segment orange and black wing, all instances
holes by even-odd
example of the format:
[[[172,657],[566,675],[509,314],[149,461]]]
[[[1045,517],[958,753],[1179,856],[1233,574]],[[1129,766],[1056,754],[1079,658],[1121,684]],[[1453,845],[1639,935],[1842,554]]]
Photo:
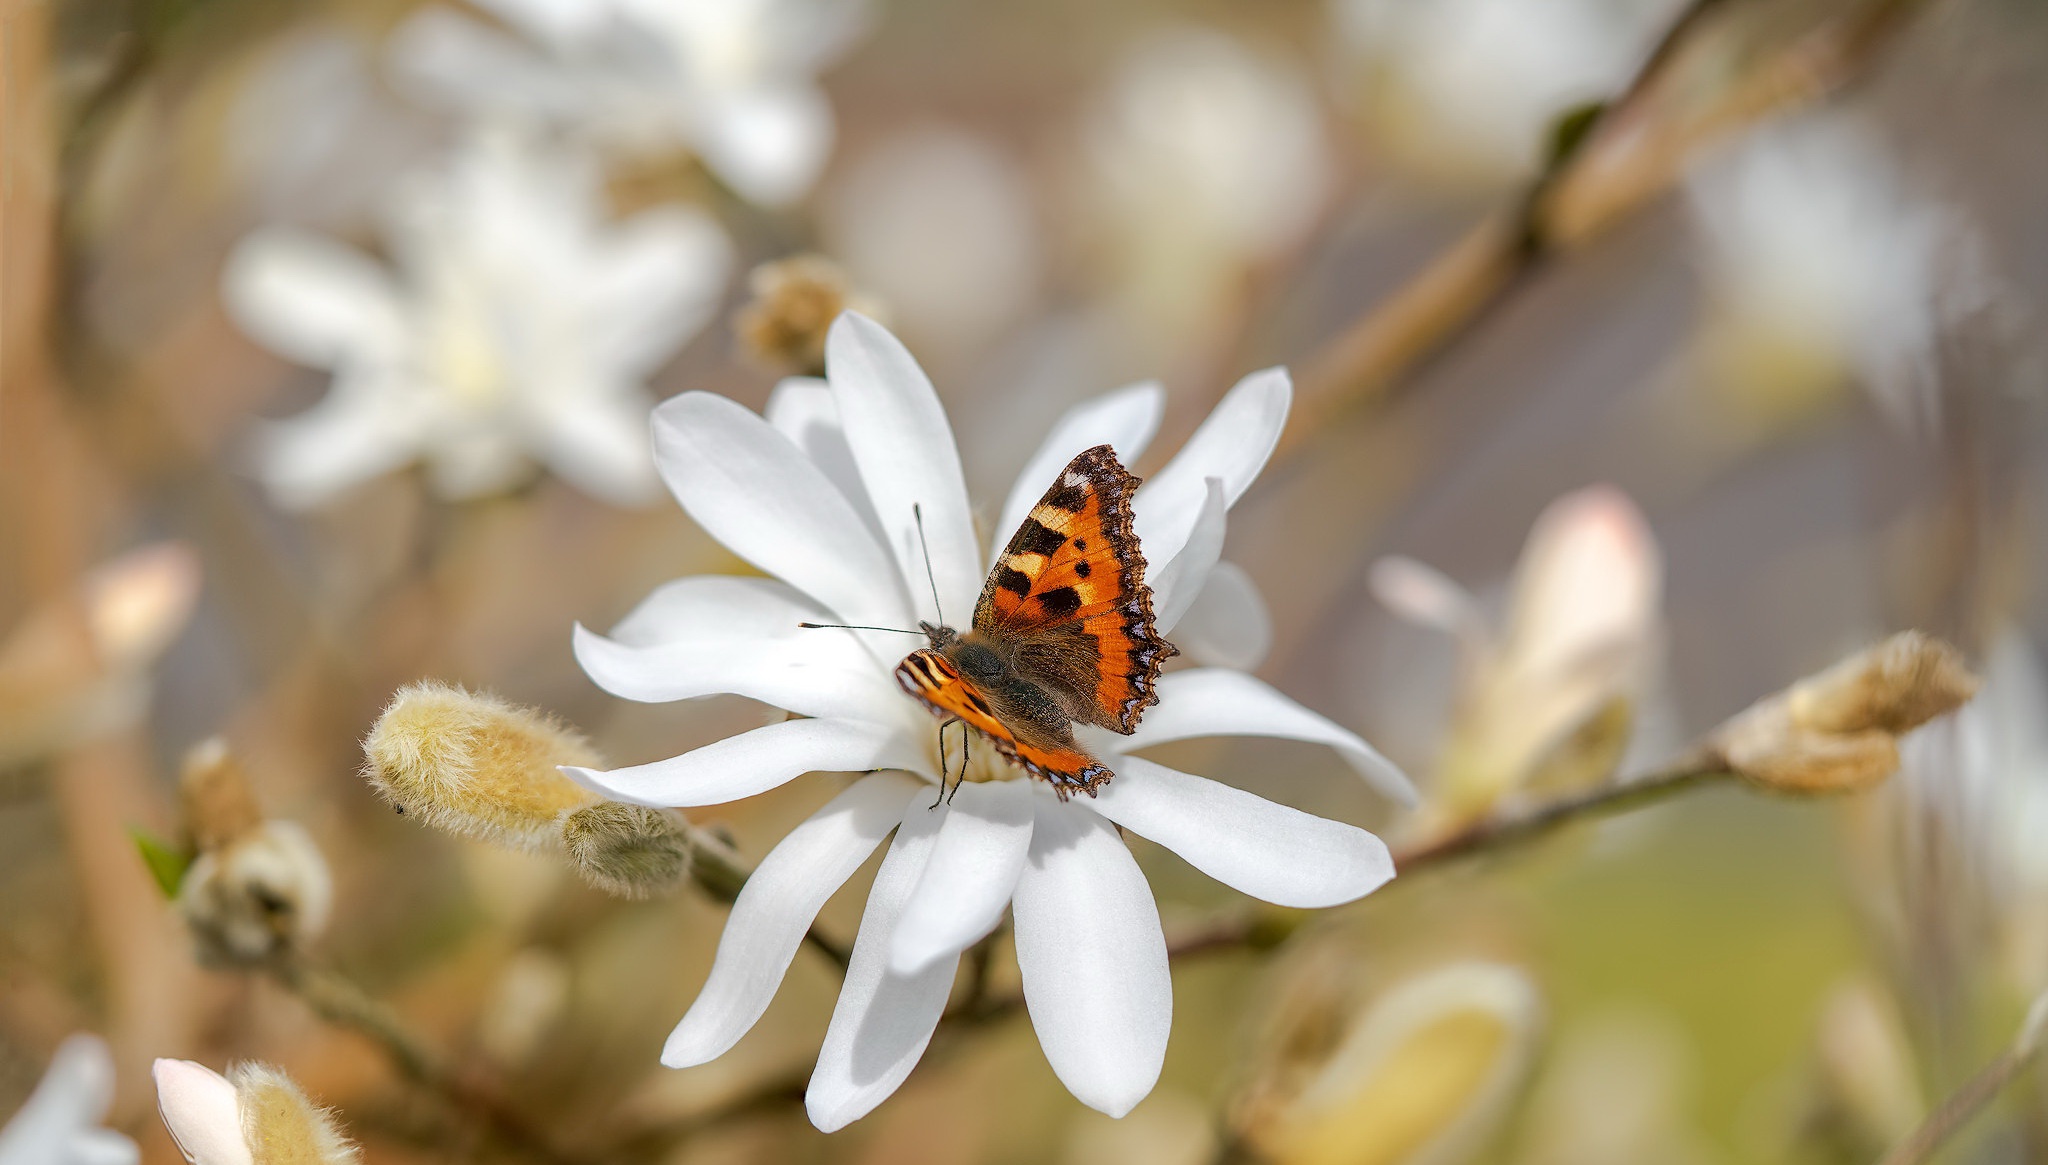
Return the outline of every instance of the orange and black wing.
[[[1074,717],[1127,735],[1135,729],[1145,708],[1156,702],[1155,686],[1161,664],[1178,651],[1154,629],[1151,594],[1144,580],[1145,563],[1133,530],[1131,500],[1140,482],[1119,464],[1110,445],[1101,445],[1080,453],[1067,466],[1018,529],[990,574],[974,613],[973,629],[1016,644],[1018,668],[1056,694]]]
[[[1047,780],[1062,801],[1077,790],[1091,795],[1114,774],[1075,744],[1070,733],[1054,732],[1004,707],[1002,699],[966,679],[938,650],[913,651],[899,666],[895,674],[902,688],[943,718],[959,719],[990,740],[1000,753],[1035,776]]]

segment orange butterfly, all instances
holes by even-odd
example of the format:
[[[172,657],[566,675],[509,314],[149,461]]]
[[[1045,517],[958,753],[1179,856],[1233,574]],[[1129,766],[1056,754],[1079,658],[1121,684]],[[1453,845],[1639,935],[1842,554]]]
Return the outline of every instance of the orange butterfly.
[[[1127,735],[1134,731],[1145,708],[1157,702],[1155,685],[1162,663],[1179,652],[1157,633],[1130,504],[1139,482],[1119,464],[1109,444],[1076,455],[1026,518],[993,568],[977,603],[969,632],[920,623],[931,646],[911,653],[895,670],[899,684],[947,724],[958,721],[989,739],[1003,756],[1048,782],[1063,801],[1076,789],[1091,796],[1114,775],[1074,740],[1072,723],[1088,722]]]

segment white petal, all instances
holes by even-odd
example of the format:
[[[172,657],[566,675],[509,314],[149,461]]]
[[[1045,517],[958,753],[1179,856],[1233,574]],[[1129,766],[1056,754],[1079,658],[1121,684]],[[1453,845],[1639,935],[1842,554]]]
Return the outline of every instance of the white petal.
[[[647,646],[686,641],[720,642],[798,633],[800,622],[825,620],[828,614],[788,584],[776,579],[742,576],[699,575],[681,578],[661,585],[612,628],[609,637],[621,644]]]
[[[1642,649],[1653,630],[1658,611],[1662,567],[1660,551],[1644,517],[1625,493],[1611,486],[1594,486],[1568,494],[1549,504],[1533,526],[1516,571],[1506,645],[1521,667],[1536,673],[1569,666],[1589,655],[1610,651],[1625,656]]]
[[[1122,388],[1076,405],[1063,415],[1021,471],[993,529],[997,537],[991,549],[990,564],[1069,461],[1078,454],[1097,445],[1109,443],[1126,469],[1142,455],[1156,432],[1164,407],[1164,389],[1157,383],[1147,381]]]
[[[827,341],[827,370],[839,407],[846,437],[889,544],[922,619],[938,622],[940,613],[931,609],[924,547],[928,545],[930,570],[942,605],[957,621],[967,619],[984,577],[958,453],[950,426],[932,385],[902,343],[876,323],[854,312],[846,312],[832,326]],[[922,546],[913,507],[922,509]]]
[[[70,1154],[64,1165],[136,1165],[141,1160],[138,1146],[126,1136],[108,1129],[89,1129],[74,1137],[68,1146]]]
[[[421,9],[394,29],[385,45],[394,84],[404,95],[427,105],[451,104],[488,110],[493,115],[519,114],[532,118],[548,119],[575,112],[589,96],[576,88],[571,77],[549,64],[531,46],[499,29],[436,4]]]
[[[542,409],[527,437],[536,454],[553,472],[594,497],[622,506],[645,506],[661,495],[652,457],[648,420],[651,404],[638,388],[628,388],[623,391],[595,392],[587,395],[549,394],[533,402]]]
[[[903,731],[891,725],[836,719],[802,719],[773,724],[728,738],[663,761],[605,772],[564,765],[561,771],[581,784],[614,799],[637,804],[684,807],[722,804],[772,789],[802,774],[816,771],[851,772],[890,768],[918,771],[929,766],[926,751]]]
[[[0,1165],[49,1165],[66,1162],[69,1148],[80,1135],[95,1127],[107,1114],[114,1092],[114,1065],[105,1043],[96,1036],[78,1033],[60,1045],[42,1079],[28,1099],[0,1131]],[[131,1144],[129,1160],[135,1159]]]
[[[402,396],[405,386],[370,381],[371,373],[359,380],[346,373],[338,376],[326,397],[306,412],[261,427],[255,449],[257,474],[280,505],[295,508],[317,505],[356,484],[410,463],[420,453],[422,433],[419,415]]]
[[[1171,1024],[1171,979],[1164,939],[1152,893],[1132,856],[1108,821],[1080,806],[1056,803],[1049,794],[1038,796],[1030,856],[1012,905],[1015,941],[1028,1011],[1049,1064],[1076,1099],[1112,1116],[1122,1116],[1150,1092],[1162,1067]]]
[[[1492,638],[1475,599],[1467,590],[1433,567],[1405,556],[1389,555],[1374,562],[1368,573],[1368,586],[1376,598],[1392,612],[1410,622],[1456,636],[1469,647],[1483,650]]]
[[[389,361],[398,353],[405,329],[397,297],[383,268],[356,250],[312,233],[273,227],[248,236],[236,246],[223,273],[223,300],[238,326],[267,347],[300,363],[328,369],[347,363]]]
[[[1148,560],[1165,561],[1177,554],[1193,528],[1206,497],[1206,478],[1221,477],[1227,502],[1233,506],[1261,471],[1279,438],[1291,401],[1291,383],[1285,368],[1272,368],[1246,376],[1224,397],[1168,465],[1142,486],[1134,502],[1136,532]]]
[[[1137,730],[1119,744],[1122,750],[1135,750],[1174,740],[1212,736],[1265,736],[1324,744],[1333,748],[1381,793],[1406,806],[1416,803],[1416,792],[1405,774],[1357,735],[1306,708],[1254,677],[1224,667],[1177,671],[1161,677],[1158,687],[1160,703],[1148,711]]]
[[[1359,898],[1391,880],[1395,872],[1388,849],[1379,838],[1359,828],[1283,806],[1219,782],[1180,772],[1134,756],[1109,761],[1117,775],[1100,789],[1091,807],[1112,821],[1175,852],[1198,869],[1244,893],[1278,905],[1307,908],[1332,906]]]
[[[899,975],[888,969],[890,936],[921,877],[949,813],[944,806],[934,809],[914,795],[873,884],[837,1004],[806,1093],[806,1110],[815,1127],[831,1133],[864,1116],[894,1092],[916,1066],[943,1011],[955,977],[958,957],[944,958],[914,975]]]
[[[834,134],[833,112],[823,93],[812,87],[791,85],[723,96],[701,119],[697,145],[707,165],[748,201],[771,207],[787,205],[803,197],[813,185],[829,153]]]
[[[881,527],[846,440],[836,400],[827,381],[806,377],[793,377],[782,380],[771,393],[763,412],[768,422],[789,437],[847,497],[879,540]]]
[[[1272,645],[1272,619],[1254,581],[1240,566],[1224,560],[1213,567],[1201,591],[1175,627],[1172,641],[1192,662],[1251,671],[1263,663]]]
[[[196,1062],[171,1059],[157,1059],[152,1070],[161,1117],[187,1161],[202,1165],[252,1165],[252,1154],[243,1136],[236,1089],[226,1078]]]
[[[587,295],[592,347],[619,373],[642,376],[665,360],[709,320],[720,303],[722,289],[733,264],[733,248],[712,217],[692,207],[666,206],[643,212],[622,224],[601,242]]]
[[[759,1020],[774,996],[806,932],[825,903],[897,825],[908,801],[926,797],[926,785],[900,773],[876,773],[858,780],[783,838],[748,878],[732,907],[708,979],[696,1000],[666,1042],[661,1059],[668,1068],[684,1068],[706,1063],[725,1053]]]
[[[892,558],[876,543],[844,496],[798,448],[759,417],[727,398],[704,392],[687,392],[664,403],[654,413],[655,458],[665,480],[694,520],[735,554],[797,587],[850,622],[906,627],[911,614]]]
[[[602,30],[608,13],[607,6],[582,0],[478,0],[480,5],[537,40],[563,45],[570,45],[589,38]]]
[[[1033,797],[1026,780],[962,784],[951,797],[949,814],[922,877],[894,933],[890,951],[890,970],[900,974],[914,974],[941,959],[958,954],[994,930],[1006,910],[1026,860],[1033,821]]]
[[[779,637],[696,639],[650,646],[631,646],[608,639],[577,625],[572,640],[577,661],[594,682],[615,696],[643,702],[665,702],[721,694],[745,696],[801,715],[893,722],[907,705],[901,692],[854,636],[839,632],[788,627]]]
[[[1207,497],[1187,540],[1179,553],[1161,567],[1151,583],[1155,624],[1160,634],[1170,633],[1192,606],[1206,583],[1210,573],[1220,559],[1226,532],[1227,506],[1220,478],[1212,477],[1207,480]]]

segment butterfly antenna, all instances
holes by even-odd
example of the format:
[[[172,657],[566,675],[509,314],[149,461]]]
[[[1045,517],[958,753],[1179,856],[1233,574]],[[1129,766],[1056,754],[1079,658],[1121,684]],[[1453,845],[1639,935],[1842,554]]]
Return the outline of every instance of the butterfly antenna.
[[[918,635],[924,632],[904,629],[865,625],[829,624],[820,624],[808,622],[799,622],[798,627],[808,629],[849,629],[870,630]]]
[[[936,586],[935,577],[921,516],[921,503],[913,503],[913,512],[930,587],[939,624],[946,625]]]

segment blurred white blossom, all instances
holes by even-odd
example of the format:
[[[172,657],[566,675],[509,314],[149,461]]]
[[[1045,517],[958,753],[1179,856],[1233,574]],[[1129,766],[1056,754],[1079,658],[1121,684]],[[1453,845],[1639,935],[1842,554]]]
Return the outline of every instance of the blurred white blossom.
[[[1377,597],[1399,616],[1454,635],[1464,652],[1460,700],[1432,795],[1431,808],[1451,823],[1483,813],[1526,782],[1540,762],[1616,701],[1638,698],[1660,642],[1661,553],[1641,513],[1622,491],[1597,485],[1563,496],[1546,508],[1533,525],[1514,575],[1505,620],[1497,629],[1471,594],[1435,569],[1403,557],[1384,558],[1374,565],[1369,581]]]
[[[1557,118],[1575,107],[1611,96],[1625,84],[1678,4],[1673,0],[1335,0],[1334,17],[1348,71],[1353,74],[1361,111],[1395,159],[1429,176],[1492,182],[1526,175],[1540,162]]]
[[[1945,327],[1986,303],[1986,287],[1972,235],[1959,213],[1914,191],[1884,144],[1870,128],[1844,114],[1806,117],[1767,127],[1700,169],[1689,182],[1690,200],[1699,229],[1712,313],[1706,335],[1709,356],[1720,365],[1722,385],[1753,411],[1768,416],[1799,416],[1851,379],[1862,384],[1892,421],[1910,430],[1923,430],[1939,420],[1937,344]]]
[[[242,241],[226,269],[222,294],[242,329],[284,357],[333,372],[332,388],[321,404],[262,433],[258,471],[275,496],[287,505],[315,504],[357,482],[417,460],[426,462],[435,491],[450,498],[476,497],[518,485],[536,461],[593,495],[625,505],[650,501],[656,487],[646,433],[646,376],[703,326],[717,305],[731,264],[730,246],[711,218],[693,208],[667,205],[609,224],[600,176],[592,158],[496,126],[476,133],[440,168],[417,176],[395,194],[387,218],[390,267],[331,239],[294,230],[266,229]]]
[[[808,193],[827,159],[835,133],[831,106],[815,77],[848,49],[866,21],[860,0],[478,0],[509,32],[437,4],[413,16],[394,35],[390,53],[399,79],[424,95],[474,112],[517,115],[563,126],[615,150],[641,154],[679,147],[692,151],[739,195],[767,206],[788,204]]]
[[[658,589],[606,637],[577,628],[576,657],[597,684],[626,699],[668,701],[725,693],[749,696],[797,715],[666,760],[606,772],[564,769],[604,795],[645,805],[700,806],[737,801],[815,772],[864,772],[764,857],[736,900],[706,986],[667,1042],[662,1062],[684,1068],[719,1058],[761,1019],[819,909],[890,835],[806,1100],[812,1122],[830,1132],[864,1116],[896,1090],[919,1061],[950,995],[961,954],[1010,916],[1030,1019],[1056,1075],[1083,1103],[1120,1117],[1149,1093],[1163,1065],[1172,1007],[1166,948],[1152,892],[1118,831],[1129,827],[1246,894],[1293,907],[1331,906],[1370,893],[1393,874],[1386,846],[1372,835],[1134,755],[1171,740],[1222,735],[1267,736],[1326,744],[1389,796],[1409,798],[1407,779],[1356,736],[1248,675],[1221,666],[1176,670],[1157,681],[1158,703],[1128,737],[1077,725],[1083,746],[1116,774],[1091,796],[1064,800],[984,745],[947,802],[934,802],[944,763],[933,718],[893,675],[915,638],[869,630],[804,629],[803,622],[905,627],[972,610],[994,554],[978,539],[951,426],[931,384],[904,346],[875,323],[848,312],[828,337],[826,381],[786,380],[762,417],[719,395],[687,392],[660,407],[654,424],[660,468],[683,507],[705,530],[769,577],[686,577]],[[1292,394],[1282,369],[1248,375],[1131,502],[1160,634],[1182,624],[1217,563],[1228,508],[1254,480],[1276,443]],[[1107,443],[1124,459],[1138,458],[1159,424],[1164,394],[1142,385],[1079,406],[1057,422],[1010,492],[998,529],[1013,530],[1076,454]]]
[[[0,1129],[0,1165],[132,1165],[140,1159],[137,1147],[126,1137],[100,1127],[111,1104],[114,1091],[114,1067],[106,1045],[96,1035],[80,1034],[68,1038],[59,1048],[43,1078],[26,1103]]]

